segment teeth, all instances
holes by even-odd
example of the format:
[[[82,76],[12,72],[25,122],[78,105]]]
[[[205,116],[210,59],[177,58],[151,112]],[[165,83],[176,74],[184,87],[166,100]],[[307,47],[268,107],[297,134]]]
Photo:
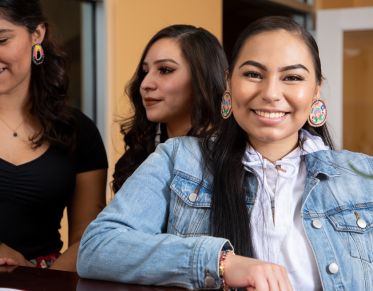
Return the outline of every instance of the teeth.
[[[260,116],[271,119],[279,118],[284,116],[286,114],[283,112],[269,112],[265,111],[255,110],[255,113]]]

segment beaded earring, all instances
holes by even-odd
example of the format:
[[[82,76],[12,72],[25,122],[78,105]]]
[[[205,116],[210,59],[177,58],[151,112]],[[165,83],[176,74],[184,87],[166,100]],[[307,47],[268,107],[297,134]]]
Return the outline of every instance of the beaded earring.
[[[310,116],[309,114],[308,122],[311,126],[315,127],[319,127],[323,125],[326,121],[327,114],[327,110],[326,105],[324,101],[320,99],[315,99],[312,104],[311,109]]]
[[[35,65],[41,65],[43,63],[45,56],[45,54],[42,46],[40,45],[42,44],[34,44],[32,47],[32,60]]]
[[[229,91],[225,91],[222,98],[221,105],[221,114],[223,118],[223,119],[227,119],[231,116],[232,112],[232,99],[231,94]]]

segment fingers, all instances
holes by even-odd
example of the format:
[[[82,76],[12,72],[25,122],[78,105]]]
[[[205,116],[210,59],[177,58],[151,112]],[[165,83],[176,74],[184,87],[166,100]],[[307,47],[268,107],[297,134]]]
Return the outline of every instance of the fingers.
[[[19,264],[13,259],[11,258],[0,258],[0,265],[2,265],[15,266]]]
[[[291,291],[293,290],[291,284],[288,274],[285,268],[282,266],[274,264],[267,264],[266,267],[268,267],[267,271],[264,277],[266,278],[266,284],[261,282],[262,281],[258,281],[258,284],[261,284],[255,289],[258,291],[266,290],[271,291]]]
[[[291,285],[291,283],[287,272],[285,268],[281,266],[279,266],[277,274],[279,282],[279,287],[281,291],[283,290],[287,290],[292,291],[293,289]]]
[[[274,280],[269,280],[263,276],[262,277],[258,277],[255,283],[255,290],[258,291],[278,291],[278,286],[277,282],[274,282]]]
[[[30,267],[35,267],[35,265],[29,261],[25,260],[25,266]]]
[[[228,286],[233,287],[243,287],[247,290],[264,291],[293,291],[286,269],[282,266],[262,261],[250,258],[239,256],[231,256],[226,259],[224,278]]]
[[[272,269],[272,271],[269,275],[268,273],[269,290],[273,291],[277,290],[282,291],[289,291],[293,290],[286,269],[282,266],[276,265],[272,264],[274,265],[271,265]]]
[[[285,268],[281,266],[273,264],[267,263],[261,267],[263,267],[262,276],[258,276],[255,283],[255,289],[253,290],[260,291],[291,291],[292,289],[290,281],[287,273]]]

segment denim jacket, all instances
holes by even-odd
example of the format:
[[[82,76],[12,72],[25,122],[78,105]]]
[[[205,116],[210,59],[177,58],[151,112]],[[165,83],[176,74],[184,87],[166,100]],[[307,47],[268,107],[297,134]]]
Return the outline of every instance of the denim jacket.
[[[219,288],[221,284],[218,273],[218,262],[220,250],[231,245],[229,241],[223,238],[209,236],[209,224],[212,189],[212,177],[204,170],[199,140],[191,137],[182,137],[169,140],[159,146],[125,183],[111,202],[88,227],[81,241],[77,266],[79,275],[83,277],[141,284],[179,286],[190,289],[210,289]],[[351,164],[365,173],[373,173],[373,158],[367,156],[346,151],[336,151],[326,150],[305,155],[305,161],[308,173],[303,198],[301,214],[305,231],[314,252],[324,290],[373,290],[373,179],[368,179],[351,171]],[[248,171],[244,187],[249,189],[246,200],[249,214],[254,203],[258,184],[255,176]]]

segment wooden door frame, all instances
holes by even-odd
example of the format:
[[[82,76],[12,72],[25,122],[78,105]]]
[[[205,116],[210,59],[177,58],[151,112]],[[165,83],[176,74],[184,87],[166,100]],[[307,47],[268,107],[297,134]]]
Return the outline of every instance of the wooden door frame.
[[[373,8],[364,8],[331,9],[319,10],[317,14],[316,36],[319,47],[324,76],[326,79],[323,84],[322,95],[326,100],[328,108],[328,122],[334,142],[337,148],[343,148],[343,35],[344,31],[363,30],[373,30]]]

